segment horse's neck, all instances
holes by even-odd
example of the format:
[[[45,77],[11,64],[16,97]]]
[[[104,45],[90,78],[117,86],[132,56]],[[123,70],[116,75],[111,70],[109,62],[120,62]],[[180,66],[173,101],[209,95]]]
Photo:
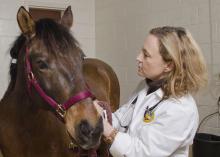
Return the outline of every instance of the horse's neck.
[[[21,84],[16,86],[15,88],[15,85],[14,85],[10,82],[6,91],[0,103],[2,104],[3,103],[11,104],[12,102],[12,104],[16,103],[18,104],[20,103],[29,104],[30,100],[25,87],[22,87],[22,82]],[[17,105],[12,105],[15,106]]]
[[[4,149],[9,150],[6,155],[7,156],[19,157],[24,156],[39,156],[44,157],[59,156],[74,157],[75,155],[68,149],[68,145],[70,140],[63,123],[57,119],[53,112],[40,108],[38,104],[30,98],[27,91],[26,76],[24,72],[23,65],[19,64],[22,65],[18,69],[19,72],[15,81],[15,85],[10,83],[6,92],[3,98],[0,102],[0,145],[4,145]],[[7,133],[7,136],[4,134]]]
[[[26,77],[25,75],[23,61],[21,61],[19,60],[17,64],[18,64],[17,67],[17,72],[16,72],[17,74],[16,78],[11,78],[10,82],[9,83],[8,87],[3,97],[2,98],[0,104],[5,98],[8,101],[7,99],[9,99],[13,96],[14,97],[15,95],[15,97],[19,95],[24,95],[24,92],[25,94],[27,87],[26,89],[25,77]],[[20,57],[22,58],[22,54]]]
[[[12,92],[13,88],[12,82],[10,82],[6,91],[1,99],[1,102],[4,98],[8,97],[8,95]]]
[[[63,155],[69,157],[68,152],[68,141],[70,140],[68,134],[66,133],[64,125],[56,117],[53,112],[49,111],[39,108],[37,104],[33,104],[29,98],[25,91],[19,93],[15,90],[10,92],[1,102],[2,107],[0,111],[0,124],[3,124],[0,127],[0,142],[3,142],[8,147],[15,152],[18,152],[24,148],[27,152],[32,153],[38,151],[44,147],[45,151],[44,153],[37,152],[43,157],[46,156],[51,156],[52,152],[59,154],[65,149],[67,152]],[[5,137],[1,137],[5,134],[2,132],[7,132],[7,140]],[[9,141],[15,141],[12,143]],[[18,157],[15,154],[14,157]],[[61,142],[61,144],[58,143]]]

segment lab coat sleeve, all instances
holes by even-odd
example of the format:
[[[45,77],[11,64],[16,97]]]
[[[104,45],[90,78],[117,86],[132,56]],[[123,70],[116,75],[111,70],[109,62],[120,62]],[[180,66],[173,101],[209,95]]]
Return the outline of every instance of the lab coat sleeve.
[[[184,144],[187,137],[193,129],[197,123],[195,121],[197,120],[196,115],[193,111],[187,111],[178,104],[170,104],[172,107],[161,115],[157,115],[154,122],[148,123],[142,122],[142,127],[136,135],[130,136],[129,134],[120,132],[117,134],[110,148],[110,151],[113,157],[125,157],[123,156],[130,157],[162,157],[169,156],[174,153],[177,148]]]
[[[121,127],[120,124],[119,120],[121,120],[122,116],[127,112],[129,107],[130,107],[131,104],[132,106],[132,102],[137,96],[137,94],[134,94],[128,102],[120,107],[120,108],[113,113],[112,114],[112,124],[114,128],[119,129]]]
[[[129,104],[125,104],[113,113],[112,114],[112,124],[114,128],[119,129],[120,125],[119,119],[121,119],[121,118],[126,111],[128,107]]]

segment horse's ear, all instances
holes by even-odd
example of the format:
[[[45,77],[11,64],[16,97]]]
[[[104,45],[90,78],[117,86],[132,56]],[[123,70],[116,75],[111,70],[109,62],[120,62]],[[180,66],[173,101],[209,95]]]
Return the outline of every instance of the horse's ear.
[[[17,15],[17,19],[19,26],[21,30],[24,35],[30,38],[34,36],[35,34],[35,23],[33,19],[27,10],[26,10],[23,6],[19,8]]]
[[[61,24],[68,28],[69,30],[73,24],[73,16],[71,8],[71,6],[68,6],[66,10],[65,10],[63,15],[61,19]]]

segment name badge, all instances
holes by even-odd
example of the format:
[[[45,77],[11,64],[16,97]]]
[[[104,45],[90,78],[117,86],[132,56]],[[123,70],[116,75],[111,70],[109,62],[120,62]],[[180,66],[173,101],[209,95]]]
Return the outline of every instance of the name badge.
[[[155,119],[155,115],[154,112],[150,111],[148,108],[148,106],[144,114],[144,120],[142,120],[146,123],[149,123],[153,121]]]

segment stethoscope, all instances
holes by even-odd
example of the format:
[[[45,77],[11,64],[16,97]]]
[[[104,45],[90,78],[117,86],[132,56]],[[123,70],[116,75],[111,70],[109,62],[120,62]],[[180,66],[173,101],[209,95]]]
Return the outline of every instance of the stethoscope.
[[[126,113],[121,117],[122,120],[120,120],[120,118],[115,115],[116,119],[117,119],[119,124],[122,129],[123,127],[123,132],[127,132],[130,125],[131,124],[134,111],[134,108],[136,103],[138,99],[138,96],[136,96],[133,101],[132,101],[130,106]],[[154,116],[154,111],[155,111],[157,106],[165,99],[163,97],[161,100],[151,107],[149,109],[149,106],[146,107],[144,114],[144,121],[147,122],[151,122],[153,120]],[[125,120],[127,117],[128,119],[129,113],[130,112],[132,111],[132,115],[131,113],[127,124],[122,124],[123,122],[122,123],[123,118]]]

